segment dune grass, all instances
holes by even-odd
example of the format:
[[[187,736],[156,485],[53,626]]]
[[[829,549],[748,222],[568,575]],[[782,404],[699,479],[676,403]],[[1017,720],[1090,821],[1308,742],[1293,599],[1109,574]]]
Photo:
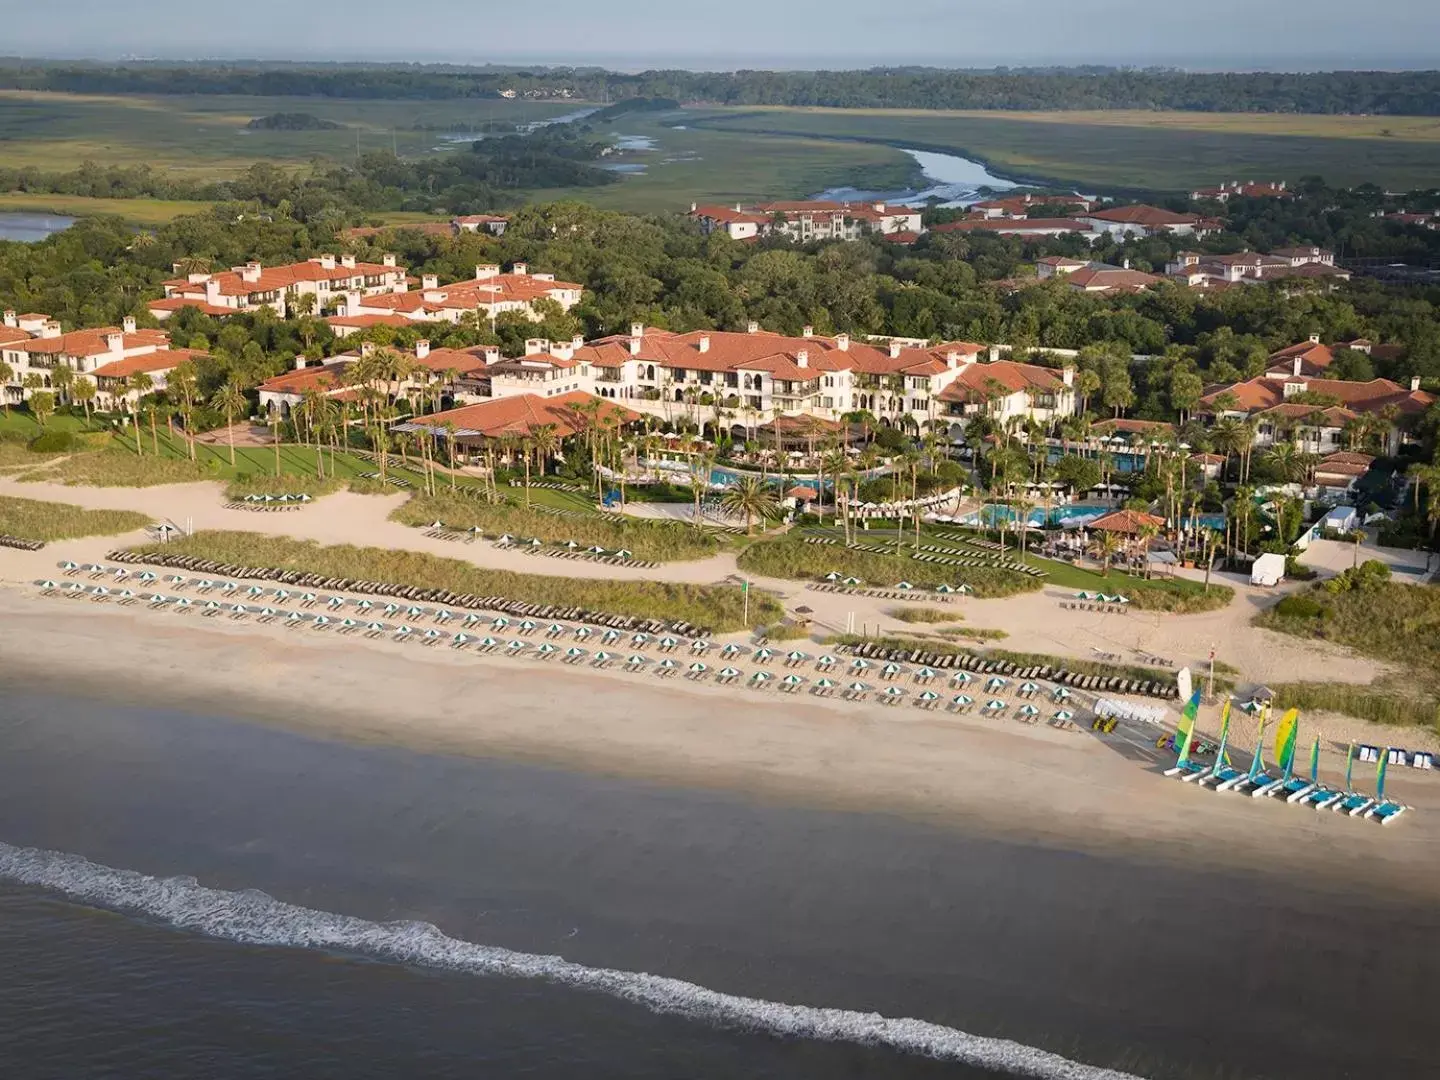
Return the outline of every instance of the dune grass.
[[[889,617],[905,623],[918,624],[930,624],[963,621],[963,616],[959,613],[931,607],[902,607],[886,609],[885,614]]]
[[[76,453],[19,476],[20,482],[50,482],[73,486],[124,487],[145,487],[217,479],[218,473],[205,465],[184,460],[160,457],[138,457],[119,448]]]
[[[796,580],[822,580],[832,571],[844,577],[856,577],[869,586],[887,588],[903,581],[922,587],[969,585],[976,597],[989,598],[1009,596],[1040,589],[1043,581],[1000,568],[961,567],[913,561],[908,550],[899,556],[851,549],[840,546],[804,544],[794,536],[753,543],[739,556],[739,568],[760,575]]]
[[[250,475],[236,478],[228,483],[225,492],[228,499],[241,499],[251,495],[306,495],[318,497],[340,490],[344,484],[340,479],[329,477],[318,479],[313,475],[286,473],[278,477]]]
[[[149,523],[150,518],[139,512],[116,510],[90,510],[69,504],[0,496],[0,534],[31,540],[53,541],[100,535],[116,535],[140,529]]]
[[[1278,684],[1272,687],[1275,692],[1275,707],[1280,709],[1297,708],[1307,712],[1332,712],[1385,725],[1425,727],[1440,734],[1440,698],[1417,687],[1404,688],[1391,679],[1364,685],[1304,682]]]
[[[438,520],[452,529],[478,528],[490,535],[506,533],[523,538],[534,538],[553,543],[575,542],[583,548],[599,546],[609,551],[628,549],[638,558],[653,561],[672,561],[703,558],[715,553],[718,544],[713,536],[680,523],[656,522],[592,513],[562,516],[508,504],[493,505],[474,498],[441,491],[432,496],[416,494],[391,514],[392,520],[411,526],[428,526]]]
[[[316,542],[233,531],[207,531],[159,545],[146,545],[136,549],[154,554],[187,555],[238,565],[288,570],[472,594],[505,596],[517,601],[573,607],[637,617],[684,621],[721,632],[745,629],[741,589],[656,582],[569,578],[486,569],[461,560],[408,551],[346,545],[322,546]],[[774,623],[783,613],[777,601],[761,592],[751,592],[750,623]]]

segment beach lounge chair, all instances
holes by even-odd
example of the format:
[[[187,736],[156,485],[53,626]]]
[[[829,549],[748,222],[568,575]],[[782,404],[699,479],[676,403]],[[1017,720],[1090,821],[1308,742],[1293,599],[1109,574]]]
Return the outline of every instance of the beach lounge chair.
[[[578,647],[572,646],[565,651],[564,662],[571,664],[575,664],[588,655],[588,650],[582,649]]]
[[[637,671],[646,664],[650,662],[648,657],[640,654],[633,654],[627,660],[625,666],[628,670]]]
[[[903,688],[893,685],[886,688],[883,693],[881,699],[885,704],[896,704],[904,696],[906,692]]]
[[[1001,714],[1008,708],[1008,704],[1004,701],[1000,699],[990,699],[984,707],[984,711],[990,715],[997,716]]]
[[[847,687],[846,694],[847,699],[854,701],[858,701],[863,700],[865,696],[871,689],[868,685],[862,682],[853,682]]]
[[[921,692],[914,700],[915,704],[919,707],[928,710],[933,710],[938,702],[940,695],[934,691],[928,689]]]
[[[783,677],[780,683],[780,688],[783,692],[790,693],[795,693],[805,680],[803,677],[792,673]]]
[[[828,697],[832,694],[836,684],[833,680],[822,677],[816,681],[813,690],[816,696]]]
[[[953,711],[960,713],[967,713],[973,709],[974,703],[974,699],[967,695],[961,694],[953,697],[950,704]]]
[[[678,668],[678,664],[673,658],[665,657],[656,665],[655,672],[658,677],[666,677],[674,673]]]
[[[733,682],[743,673],[736,668],[727,666],[719,671],[716,676],[716,681],[723,684],[728,684]]]
[[[823,655],[816,659],[816,666],[817,670],[824,672],[831,670],[836,665],[837,661],[833,656]]]
[[[792,650],[786,654],[786,666],[791,667],[795,666],[803,662],[809,658],[808,654],[798,650]]]
[[[774,677],[771,673],[762,670],[756,671],[752,674],[748,684],[751,689],[762,690],[769,686]]]

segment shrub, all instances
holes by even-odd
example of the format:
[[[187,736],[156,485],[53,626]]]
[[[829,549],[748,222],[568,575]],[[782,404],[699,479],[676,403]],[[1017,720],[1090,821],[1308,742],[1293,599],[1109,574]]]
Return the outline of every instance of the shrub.
[[[902,622],[909,623],[938,623],[962,621],[963,617],[960,613],[927,607],[898,607],[885,611],[888,616]]]
[[[61,453],[73,451],[76,445],[75,436],[69,431],[46,431],[37,436],[29,442],[28,449],[33,452],[42,453]]]
[[[353,477],[348,481],[348,489],[351,493],[367,495],[388,495],[396,493],[396,489],[377,478]]]
[[[1328,608],[1313,596],[1300,593],[1287,596],[1278,603],[1275,609],[1277,614],[1286,618],[1309,619],[1320,617]]]
[[[151,456],[141,457],[124,450],[112,449],[79,453],[20,476],[21,482],[54,482],[74,486],[80,485],[126,487],[143,487],[215,479],[219,466],[217,461],[202,465],[183,459],[158,458]]]

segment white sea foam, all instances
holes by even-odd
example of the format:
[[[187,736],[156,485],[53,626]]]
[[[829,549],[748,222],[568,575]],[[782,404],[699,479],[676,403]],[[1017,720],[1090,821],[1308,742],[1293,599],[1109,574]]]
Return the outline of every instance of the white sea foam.
[[[433,925],[419,922],[380,923],[285,903],[257,890],[227,891],[204,887],[191,877],[158,878],[96,864],[76,855],[0,844],[0,879],[45,888],[86,904],[157,919],[181,929],[246,944],[333,950],[409,965],[481,975],[542,980],[569,987],[608,994],[665,1013],[719,1025],[762,1031],[785,1037],[847,1042],[881,1047],[1044,1080],[1139,1080],[1130,1074],[1083,1064],[1014,1041],[979,1036],[922,1020],[888,1018],[876,1014],[780,1003],[722,993],[674,978],[580,965],[559,957],[521,953],[450,938]]]

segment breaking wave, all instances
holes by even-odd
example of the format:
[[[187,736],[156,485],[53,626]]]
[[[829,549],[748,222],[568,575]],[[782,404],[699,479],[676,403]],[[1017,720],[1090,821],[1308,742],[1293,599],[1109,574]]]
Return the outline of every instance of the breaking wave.
[[[180,929],[249,945],[332,950],[400,964],[479,975],[541,980],[572,988],[607,994],[660,1012],[716,1025],[755,1030],[785,1037],[844,1042],[879,1047],[1042,1080],[1140,1080],[1130,1074],[1074,1062],[1058,1055],[1008,1040],[978,1036],[930,1022],[838,1009],[793,1005],[726,994],[677,979],[650,974],[584,966],[556,956],[528,954],[451,938],[428,922],[377,922],[288,904],[257,890],[228,891],[204,887],[191,877],[158,878],[96,864],[76,855],[0,844],[0,879],[50,890],[89,905],[156,919]]]

